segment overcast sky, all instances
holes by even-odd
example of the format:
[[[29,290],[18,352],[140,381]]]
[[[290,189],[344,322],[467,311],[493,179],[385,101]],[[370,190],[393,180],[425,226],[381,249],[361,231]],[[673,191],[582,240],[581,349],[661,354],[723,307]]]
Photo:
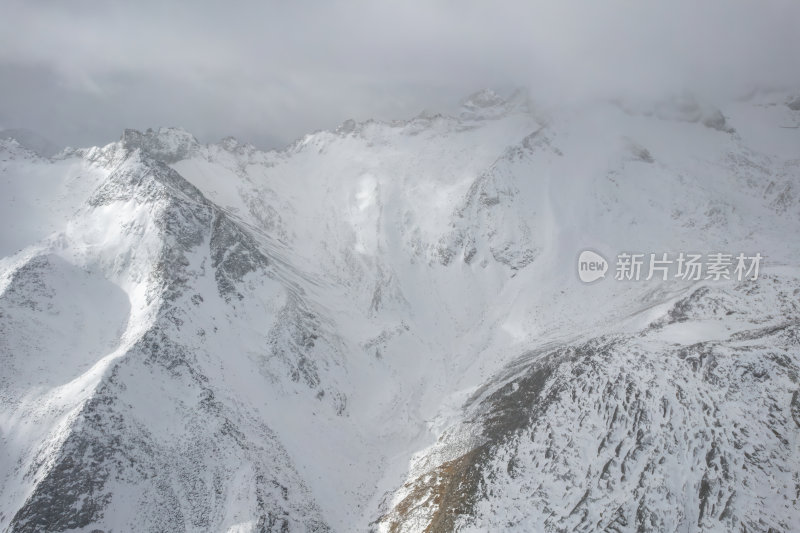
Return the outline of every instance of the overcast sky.
[[[517,86],[527,86],[533,99],[551,105],[598,97],[653,98],[686,90],[717,99],[731,98],[754,86],[800,87],[800,3],[796,0],[749,1],[731,0],[489,2],[461,1],[425,2],[198,2],[30,1],[0,0],[0,128],[30,127],[60,144],[78,146],[103,144],[117,139],[125,127],[141,129],[163,125],[183,126],[207,143],[231,134],[262,147],[281,147],[306,132],[335,126],[348,118],[409,118],[424,109],[451,112],[463,96],[485,87],[504,90]]]

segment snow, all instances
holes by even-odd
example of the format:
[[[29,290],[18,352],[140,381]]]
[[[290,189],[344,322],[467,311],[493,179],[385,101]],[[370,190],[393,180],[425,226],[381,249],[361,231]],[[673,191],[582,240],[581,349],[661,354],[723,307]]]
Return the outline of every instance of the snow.
[[[499,446],[486,471],[502,472],[512,457],[534,457],[521,477],[499,476],[491,482],[496,496],[480,501],[465,528],[530,530],[551,519],[553,527],[576,528],[585,523],[572,513],[587,492],[578,476],[596,477],[613,450],[598,453],[599,440],[611,434],[623,456],[633,448],[623,430],[607,427],[613,402],[592,384],[624,375],[610,390],[622,396],[622,381],[667,397],[679,381],[691,399],[674,405],[671,423],[685,431],[712,423],[692,415],[707,400],[725,408],[724,422],[770,409],[766,392],[756,387],[725,397],[697,376],[675,369],[680,352],[708,342],[725,362],[719,378],[731,381],[745,365],[732,356],[736,340],[759,326],[775,326],[787,295],[797,271],[798,243],[785,237],[797,230],[797,147],[790,131],[770,127],[795,112],[757,100],[733,103],[721,111],[735,133],[703,123],[717,108],[671,102],[635,107],[599,101],[586,108],[538,110],[521,93],[507,100],[485,91],[466,100],[460,118],[426,114],[403,123],[366,122],[308,135],[283,152],[262,152],[230,140],[204,147],[183,129],[125,133],[122,142],[43,160],[8,141],[0,141],[0,223],[0,312],[2,373],[0,528],[5,528],[70,449],[70,437],[114,435],[122,445],[109,451],[108,508],[91,526],[124,531],[140,519],[155,527],[176,527],[178,515],[187,530],[249,531],[256,529],[264,501],[295,531],[324,520],[335,532],[388,527],[385,519],[411,491],[411,483],[437,466],[472,449],[482,413],[470,410],[507,383],[511,394],[525,393],[524,369],[543,354],[582,345],[601,336],[626,344],[573,380],[566,364],[547,385],[559,398],[540,423]],[[757,298],[737,284],[613,280],[613,271],[594,285],[582,285],[574,270],[577,253],[591,247],[612,261],[618,252],[760,251],[767,259]],[[699,435],[667,457],[650,489],[664,529],[675,529],[698,521],[696,506],[675,512],[701,481],[695,458],[709,451]],[[637,492],[631,474],[612,491],[591,496],[583,521],[598,523]],[[714,293],[685,320],[669,320],[671,309],[704,286]],[[775,523],[792,513],[742,496],[744,507]],[[780,444],[769,440],[777,466],[792,468]],[[769,477],[737,471],[742,478],[766,491]],[[430,509],[423,507],[404,530],[421,528]],[[791,385],[788,372],[775,381],[783,394]],[[647,398],[642,411],[659,412],[657,398]],[[559,461],[546,462],[546,449],[563,451]],[[754,347],[746,363],[756,365],[763,348]],[[636,477],[648,465],[633,461]]]
[[[23,149],[13,141],[0,140],[0,183],[3,193],[0,197],[0,222],[5,230],[0,233],[0,257],[7,257],[27,246],[35,243],[52,233],[62,229],[66,222],[84,202],[104,177],[102,170],[83,160],[72,158],[51,161],[42,159],[30,152]]]

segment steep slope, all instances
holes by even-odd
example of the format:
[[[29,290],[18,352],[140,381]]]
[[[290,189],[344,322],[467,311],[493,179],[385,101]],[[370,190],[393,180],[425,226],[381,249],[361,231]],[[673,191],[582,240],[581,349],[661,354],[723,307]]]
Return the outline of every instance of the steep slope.
[[[540,111],[520,92],[506,99],[485,90],[465,100],[459,117],[424,114],[407,121],[346,123],[334,131],[312,133],[281,152],[263,152],[232,139],[204,146],[182,129],[126,131],[119,142],[42,159],[12,142],[1,144],[7,222],[0,260],[1,529],[10,531],[123,530],[229,531],[672,530],[789,530],[798,520],[797,281],[800,214],[796,130],[779,127],[799,118],[786,94],[760,93],[720,110],[685,97],[653,105],[598,102],[576,109]],[[613,259],[625,252],[762,253],[762,276],[756,281],[614,281]],[[575,274],[577,254],[586,247],[599,251],[613,263],[607,279],[585,286]]]
[[[42,250],[31,250],[13,269],[2,296],[4,349],[6,450],[16,462],[4,462],[8,504],[21,505],[14,515],[3,515],[10,531],[62,530],[86,527],[116,529],[217,529],[249,524],[262,528],[298,527],[324,530],[324,521],[276,436],[243,399],[230,397],[231,388],[218,389],[228,374],[257,370],[264,361],[248,359],[247,335],[261,328],[288,336],[305,334],[302,323],[281,323],[265,303],[297,310],[303,301],[270,278],[270,260],[256,247],[255,242],[171,169],[123,143],[105,151],[112,171],[67,228]],[[64,347],[81,361],[63,361],[61,341],[77,337],[91,343],[92,351],[80,345]],[[62,308],[57,304],[70,299],[70,284],[92,291]],[[282,363],[304,369],[288,343]],[[237,324],[236,308],[249,311],[250,322]],[[247,300],[243,283],[248,274],[254,279],[247,288],[259,297]],[[73,308],[89,316],[93,308],[102,315],[90,322]],[[217,370],[225,354],[231,363],[223,374]],[[217,345],[229,343],[228,355]],[[109,312],[119,308],[117,321]],[[108,321],[116,328],[104,332]],[[214,335],[221,326],[226,335]]]
[[[652,322],[638,333],[607,335],[525,353],[472,395],[464,406],[464,421],[446,429],[437,443],[414,460],[409,481],[398,491],[390,512],[380,520],[386,531],[450,531],[545,530],[660,531],[711,530],[791,531],[799,519],[800,477],[798,470],[798,358],[798,270],[794,269],[745,288],[703,286],[669,305],[660,305]]]

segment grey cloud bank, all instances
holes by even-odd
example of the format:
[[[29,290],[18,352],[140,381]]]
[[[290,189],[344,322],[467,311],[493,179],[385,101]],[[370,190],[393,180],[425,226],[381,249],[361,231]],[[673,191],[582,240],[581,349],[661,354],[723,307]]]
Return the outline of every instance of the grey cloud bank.
[[[623,2],[514,2],[498,5],[476,2],[401,3],[337,2],[298,5],[268,2],[221,3],[24,2],[4,1],[0,21],[0,128],[30,127],[61,144],[80,145],[101,144],[117,139],[124,127],[143,129],[165,125],[183,126],[206,142],[231,134],[262,147],[279,147],[308,131],[333,127],[348,118],[405,118],[427,109],[450,112],[463,96],[485,86],[502,90],[524,85],[541,105],[556,105],[596,98],[654,98],[689,90],[709,99],[735,98],[756,87],[800,87],[800,37],[795,27],[800,18],[800,4],[789,0],[760,2],[728,1],[643,3]]]

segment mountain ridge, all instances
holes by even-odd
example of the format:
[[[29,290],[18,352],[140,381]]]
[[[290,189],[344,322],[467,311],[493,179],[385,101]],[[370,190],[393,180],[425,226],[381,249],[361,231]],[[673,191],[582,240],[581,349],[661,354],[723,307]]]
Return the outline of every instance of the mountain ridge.
[[[351,123],[303,137],[282,151],[263,152],[229,139],[205,146],[183,129],[126,130],[119,142],[41,160],[3,143],[3,187],[37,208],[27,215],[6,196],[9,216],[28,228],[39,212],[52,212],[47,224],[4,245],[0,268],[0,320],[3,387],[0,529],[10,531],[66,530],[393,531],[545,528],[550,530],[666,528],[788,530],[798,515],[787,503],[800,486],[796,461],[797,361],[797,245],[784,239],[800,222],[797,152],[788,145],[790,131],[774,129],[774,153],[748,146],[779,108],[746,101],[707,115],[698,104],[679,104],[684,115],[627,111],[614,104],[543,117],[522,94],[505,99],[483,91],[466,100],[470,112],[459,117],[421,116],[407,121]],[[582,286],[574,271],[578,251],[588,246],[601,252],[760,251],[765,256],[764,275],[755,283],[614,281]],[[717,438],[713,450],[695,436],[666,446],[670,434],[688,434],[694,423]],[[750,403],[718,393],[716,386],[734,387],[744,371]],[[634,485],[625,470],[649,471],[654,484]],[[573,437],[598,446],[594,456],[578,453]],[[686,479],[672,478],[657,467],[661,457]],[[737,422],[744,415],[747,432],[717,429]],[[742,480],[759,487],[762,496],[744,494]],[[653,392],[669,399],[667,417]],[[782,106],[781,118],[797,118],[790,106]],[[768,481],[782,471],[780,487]],[[62,350],[63,338],[78,348]]]

